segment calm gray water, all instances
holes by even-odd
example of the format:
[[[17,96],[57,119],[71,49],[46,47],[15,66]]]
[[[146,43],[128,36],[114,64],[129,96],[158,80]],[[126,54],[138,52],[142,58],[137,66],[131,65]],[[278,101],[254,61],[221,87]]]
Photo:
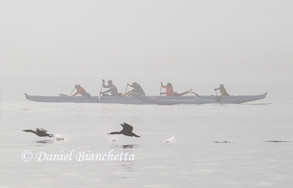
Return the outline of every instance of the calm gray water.
[[[1,123],[0,142],[1,146],[0,177],[0,188],[47,187],[169,187],[234,187],[293,187],[293,142],[264,142],[273,140],[288,141],[293,141],[292,111],[293,103],[272,102],[268,103],[261,101],[250,104],[234,105],[182,105],[176,106],[136,105],[82,104],[67,104],[23,102],[2,102],[1,107]],[[135,156],[135,161],[39,161],[34,158],[28,162],[22,160],[21,155],[24,150],[28,150],[35,154],[42,151],[48,154],[66,154],[72,151],[99,154],[107,153],[112,150],[116,153],[123,152]],[[123,136],[114,137],[107,135],[108,132],[120,130],[122,121],[134,125],[134,132],[141,136],[141,138],[130,138]],[[33,129],[37,127],[47,129],[50,133],[54,133],[65,140],[41,138],[29,133],[22,132],[23,129]],[[173,136],[177,139],[168,144],[163,141]],[[214,143],[214,141],[228,141],[228,143]]]

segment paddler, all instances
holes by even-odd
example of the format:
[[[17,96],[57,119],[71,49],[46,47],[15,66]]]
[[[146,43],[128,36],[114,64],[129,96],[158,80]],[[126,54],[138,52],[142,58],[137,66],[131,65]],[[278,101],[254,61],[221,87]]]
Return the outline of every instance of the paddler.
[[[189,90],[181,93],[174,92],[174,91],[173,87],[171,83],[167,83],[166,87],[161,81],[161,87],[166,89],[165,93],[160,93],[162,94],[166,94],[166,96],[181,96],[185,95],[189,93],[193,94],[199,97],[199,95],[193,92],[192,93],[192,89]]]
[[[87,93],[85,89],[78,84],[74,86],[76,87],[75,88],[77,91],[71,96],[75,96],[79,94],[79,95],[87,97],[91,97],[92,96],[88,93]]]
[[[164,85],[162,81],[161,83],[161,87],[164,88],[165,88],[166,92],[165,90],[165,93],[160,93],[162,94],[166,94],[166,96],[174,96],[174,92],[173,87],[171,83],[167,83],[167,85]]]
[[[130,84],[126,84],[134,89],[132,89],[132,90],[123,95],[124,96],[125,96],[129,95],[133,93],[134,94],[138,94],[142,96],[145,96],[146,95],[144,91],[140,85],[138,83],[134,82],[133,81],[132,85]]]
[[[216,88],[214,89],[215,91],[218,90],[220,91],[221,96],[229,96],[229,95],[225,88],[223,84],[220,84],[219,88]]]
[[[112,80],[110,80],[106,83],[108,83],[108,85],[105,85],[105,80],[102,80],[103,84],[102,82],[103,85],[101,86],[104,88],[109,88],[109,89],[103,92],[100,93],[104,96],[108,96],[107,92],[108,94],[109,92],[111,96],[116,96],[120,95],[118,93],[117,87],[113,84]]]

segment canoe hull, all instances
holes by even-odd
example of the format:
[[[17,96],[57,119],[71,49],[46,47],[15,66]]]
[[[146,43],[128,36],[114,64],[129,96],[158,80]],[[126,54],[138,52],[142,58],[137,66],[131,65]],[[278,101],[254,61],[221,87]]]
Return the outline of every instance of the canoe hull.
[[[74,103],[99,103],[130,104],[160,104],[164,105],[185,104],[205,104],[209,103],[232,104],[239,104],[253,101],[263,99],[266,97],[267,93],[259,95],[252,95],[230,96],[224,96],[220,97],[214,96],[204,96],[196,97],[192,96],[172,97],[166,97],[152,96],[146,97],[142,99],[137,97],[130,96],[124,97],[120,97],[104,96],[100,97],[96,96],[90,97],[75,96],[75,97],[65,95],[55,96],[34,96],[25,94],[26,99],[31,101],[40,102],[58,102],[67,103],[65,102]]]
[[[263,93],[265,94],[257,95],[247,95],[223,96],[218,96],[220,97],[214,96],[202,96],[200,97],[201,99],[211,101],[211,103],[229,104],[238,104],[255,101],[258,100],[265,99],[267,95],[267,93]]]
[[[84,97],[80,96],[72,97],[66,95],[56,96],[34,96],[26,94],[25,93],[25,98],[28,100],[38,102],[59,102],[64,103],[68,102],[73,103],[96,103],[100,100],[99,99],[98,97]]]

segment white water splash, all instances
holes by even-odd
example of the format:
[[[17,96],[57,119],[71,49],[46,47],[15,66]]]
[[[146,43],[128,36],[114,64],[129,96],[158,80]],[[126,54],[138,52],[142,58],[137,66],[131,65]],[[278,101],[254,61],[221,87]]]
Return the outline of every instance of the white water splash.
[[[176,138],[173,136],[171,137],[166,140],[165,139],[165,143],[175,143],[176,142]]]

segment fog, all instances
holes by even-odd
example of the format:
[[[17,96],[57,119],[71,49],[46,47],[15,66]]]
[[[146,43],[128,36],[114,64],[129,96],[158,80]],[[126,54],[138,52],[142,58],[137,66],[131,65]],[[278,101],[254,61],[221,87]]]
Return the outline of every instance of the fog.
[[[253,0],[239,1],[231,0],[219,1],[215,0],[187,1],[162,0],[158,1],[96,1],[56,0],[46,1],[29,0],[25,1],[1,1],[0,12],[0,50],[2,99],[24,100],[23,92],[35,95],[56,95],[60,93],[69,94],[75,84],[80,84],[94,96],[99,92],[102,79],[114,81],[120,91],[123,92],[127,83],[138,82],[143,86],[147,94],[159,94],[160,81],[167,82],[172,82],[175,90],[182,91],[192,88],[199,94],[214,94],[213,89],[223,82],[230,94],[259,94],[269,91],[269,97],[286,100],[293,95],[293,83],[292,79],[293,67],[293,22],[292,1]]]

